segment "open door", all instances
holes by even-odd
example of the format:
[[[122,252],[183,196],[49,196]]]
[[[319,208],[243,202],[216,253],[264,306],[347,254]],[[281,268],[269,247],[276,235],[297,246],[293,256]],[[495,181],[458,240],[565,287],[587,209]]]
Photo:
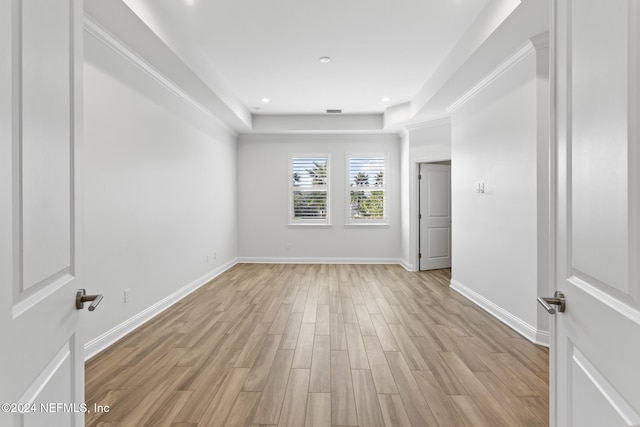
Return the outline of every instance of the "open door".
[[[0,426],[84,426],[84,374],[83,343],[76,333],[80,312],[75,305],[77,278],[80,273],[80,204],[78,198],[78,160],[80,156],[82,97],[82,2],[73,0],[8,0],[0,2],[0,194],[0,329],[2,335],[0,394]]]
[[[557,202],[556,287],[566,298],[566,311],[553,314],[551,353],[551,424],[556,426],[603,427],[640,425],[640,283],[638,273],[640,261],[640,176],[638,172],[640,159],[640,0],[554,0],[553,43],[555,55]]]
[[[451,267],[451,165],[425,163],[420,165],[419,189],[420,197],[419,211],[420,237],[420,270],[431,270]]]

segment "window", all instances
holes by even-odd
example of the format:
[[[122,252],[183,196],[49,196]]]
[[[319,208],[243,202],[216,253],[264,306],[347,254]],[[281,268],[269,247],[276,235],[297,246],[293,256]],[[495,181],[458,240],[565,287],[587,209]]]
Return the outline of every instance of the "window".
[[[330,224],[329,209],[329,155],[291,155],[290,160],[290,216],[289,225],[302,224],[306,225],[313,224]]]
[[[349,204],[347,218],[347,224],[359,224],[386,223],[385,206],[385,155],[359,155],[347,154],[349,186],[348,184],[348,196]]]

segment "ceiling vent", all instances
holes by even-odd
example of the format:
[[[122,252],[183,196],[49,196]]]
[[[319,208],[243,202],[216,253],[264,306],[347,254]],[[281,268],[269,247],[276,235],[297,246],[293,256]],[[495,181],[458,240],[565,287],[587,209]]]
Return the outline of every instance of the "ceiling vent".
[[[331,114],[338,114],[342,113],[342,110],[340,109],[328,109],[327,108],[326,113]]]

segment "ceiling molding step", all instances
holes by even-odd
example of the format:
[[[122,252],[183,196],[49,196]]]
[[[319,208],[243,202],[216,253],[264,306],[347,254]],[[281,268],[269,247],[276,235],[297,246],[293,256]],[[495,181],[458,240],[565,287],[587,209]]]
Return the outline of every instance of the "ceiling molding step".
[[[494,32],[514,10],[520,6],[521,0],[492,0],[485,8],[457,43],[444,60],[419,91],[411,102],[411,117],[416,116],[458,70],[474,55],[477,50]]]
[[[537,50],[532,41],[528,40],[513,54],[499,65],[491,72],[481,80],[471,87],[467,92],[446,108],[447,113],[451,114],[467,102],[477,94],[526,58]]]
[[[412,124],[405,127],[409,132],[411,132],[430,128],[445,125],[451,125],[451,117],[449,116],[444,117],[428,121],[417,123]]]
[[[441,117],[447,114],[447,107],[451,106],[475,85],[515,52],[526,42],[533,43],[531,39],[549,31],[549,23],[550,5],[548,1],[532,0],[522,0],[519,5],[469,57],[460,67],[449,75],[448,80],[437,89],[417,113],[412,117],[415,122]],[[419,101],[419,96],[412,102],[412,108],[419,107],[414,101]]]
[[[386,109],[383,115],[383,126],[385,129],[390,128],[396,128],[407,122],[411,120],[411,104],[412,103],[408,102],[403,103],[391,106]]]
[[[203,107],[207,114],[237,133],[251,128],[251,114],[247,108],[236,99],[231,99],[228,95],[224,100],[216,89],[208,86],[161,40],[121,0],[114,0],[106,2],[99,0],[85,0],[84,29],[99,41],[119,54],[171,92],[201,110]]]
[[[365,133],[333,133],[329,134],[317,133],[299,133],[248,133],[239,135],[238,142],[243,143],[253,143],[276,142],[281,143],[320,142],[336,141],[341,142],[351,142],[355,141],[370,142],[378,141],[387,142],[395,142],[399,141],[398,135],[394,133],[377,133],[373,134]]]
[[[92,36],[104,45],[124,58],[171,93],[183,101],[204,113],[229,130],[233,130],[212,111],[194,98],[147,62],[139,55],[127,46],[97,23],[89,16],[85,14],[84,21],[84,31],[88,34]]]
[[[550,38],[549,33],[548,31],[533,37],[530,39],[532,43],[537,50],[542,50],[540,49],[548,48],[550,44]]]
[[[253,132],[258,133],[310,133],[314,132],[323,133],[360,133],[367,132],[380,133],[384,132],[383,127],[383,114],[342,114],[338,115],[316,114],[298,114],[284,115],[277,114],[270,115],[262,114],[253,116]]]

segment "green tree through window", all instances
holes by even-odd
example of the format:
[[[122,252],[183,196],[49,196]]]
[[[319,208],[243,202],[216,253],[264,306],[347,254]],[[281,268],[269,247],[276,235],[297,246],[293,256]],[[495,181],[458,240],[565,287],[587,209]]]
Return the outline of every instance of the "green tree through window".
[[[301,157],[293,156],[291,159],[291,171],[292,177],[291,184],[292,190],[291,195],[292,199],[291,214],[291,223],[328,223],[329,216],[328,183],[328,156],[315,156]]]
[[[385,178],[384,180],[385,158],[382,156],[357,156],[353,155],[349,157],[349,170],[350,184],[349,193],[350,205],[348,222],[352,223],[365,222],[379,222],[385,219]]]

